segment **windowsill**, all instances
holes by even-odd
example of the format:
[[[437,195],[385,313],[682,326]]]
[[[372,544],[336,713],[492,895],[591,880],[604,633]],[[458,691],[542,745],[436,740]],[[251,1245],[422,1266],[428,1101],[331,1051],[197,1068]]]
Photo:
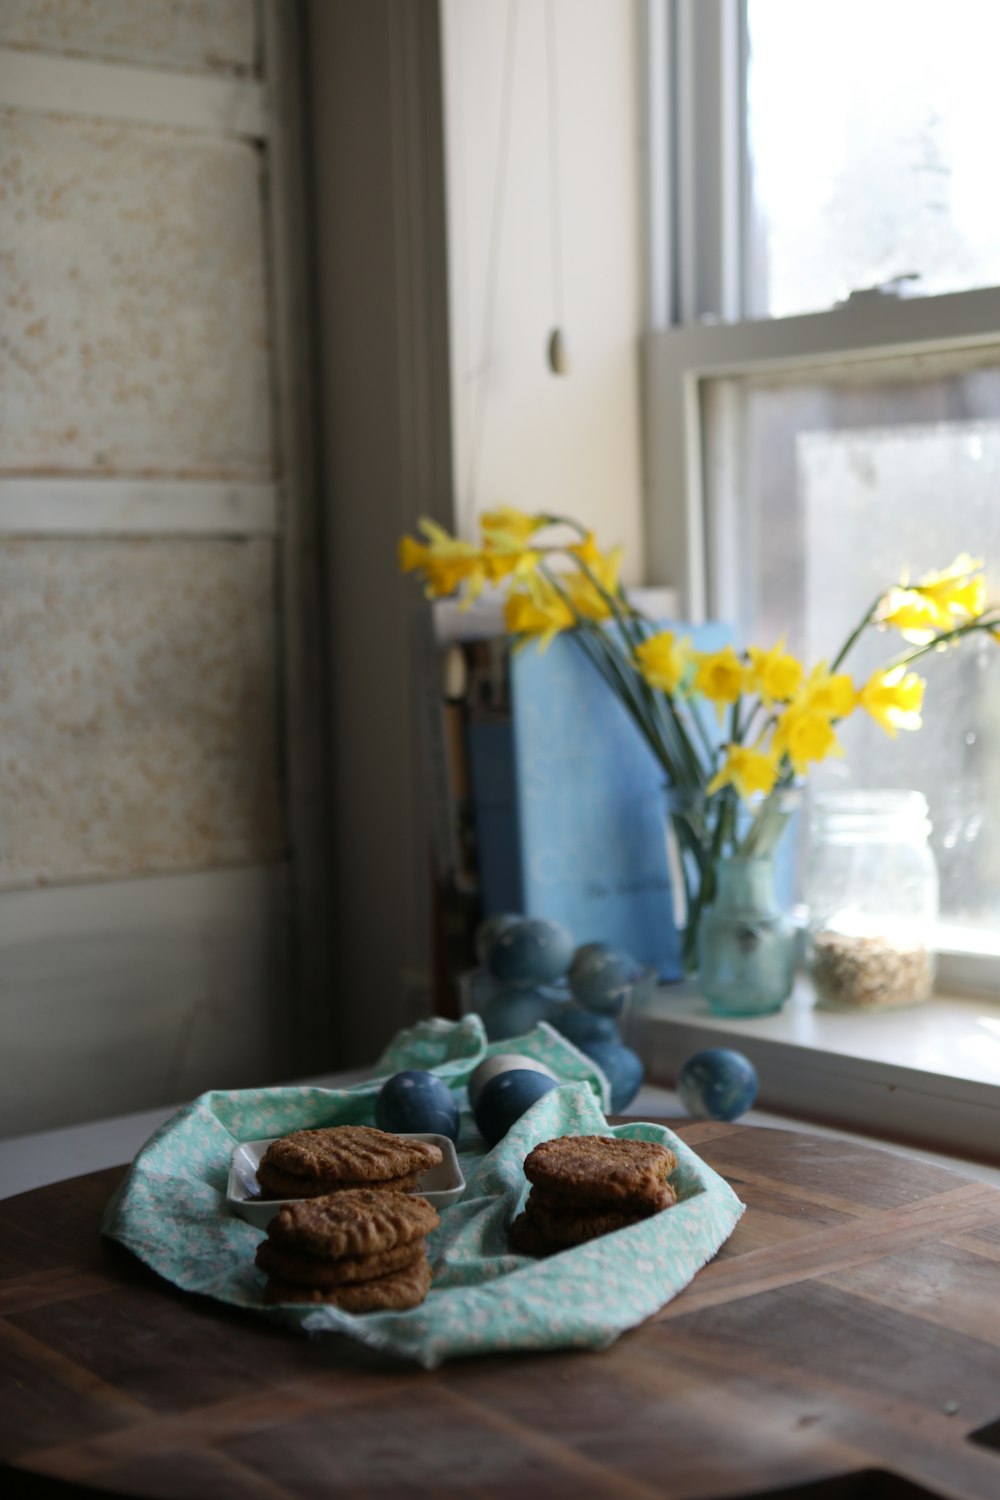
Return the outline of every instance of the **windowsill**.
[[[629,1023],[629,1040],[643,1056],[651,1080],[672,1084],[682,1063],[697,1050],[713,1046],[733,1046],[751,1058],[760,1076],[758,1104],[765,1109],[995,1162],[1000,1155],[1000,1004],[968,995],[938,996],[924,1004],[891,1012],[867,1014],[834,1013],[815,1009],[809,983],[801,980],[785,1008],[772,1016],[739,1019],[712,1016],[705,1001],[688,985],[660,986],[651,1000]]]

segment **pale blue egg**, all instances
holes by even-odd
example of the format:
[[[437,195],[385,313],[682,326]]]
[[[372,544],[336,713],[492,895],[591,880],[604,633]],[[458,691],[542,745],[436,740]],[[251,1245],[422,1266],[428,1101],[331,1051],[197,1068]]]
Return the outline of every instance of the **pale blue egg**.
[[[565,1006],[551,1019],[551,1024],[572,1043],[583,1050],[587,1044],[596,1042],[621,1043],[621,1035],[617,1024],[613,1017],[594,1013],[574,1006]]]
[[[677,1081],[677,1091],[684,1106],[694,1118],[708,1118],[728,1121],[734,1120],[751,1108],[756,1098],[758,1079],[754,1066],[746,1056],[734,1050],[712,1047],[693,1055],[681,1068]]]
[[[517,1069],[502,1073],[488,1081],[481,1090],[474,1111],[477,1127],[491,1147],[504,1137],[513,1124],[540,1098],[558,1086],[557,1081],[533,1070]]]
[[[375,1099],[375,1124],[382,1130],[401,1133],[436,1133],[457,1141],[459,1130],[459,1107],[449,1088],[438,1076],[422,1070],[410,1069],[398,1073],[387,1080]]]
[[[511,1070],[524,1070],[535,1071],[551,1078],[556,1077],[546,1065],[522,1054],[512,1053],[497,1053],[486,1057],[479,1063],[470,1076],[468,1082],[468,1093],[470,1103],[474,1110],[479,1095],[485,1085],[493,1078]]]
[[[486,955],[486,966],[492,974],[506,983],[525,984],[547,984],[566,974],[573,952],[573,942],[570,933],[559,924],[543,919],[526,918],[499,930],[490,942]]]
[[[486,918],[476,929],[473,942],[475,955],[481,965],[485,965],[490,947],[499,934],[525,920],[524,915],[509,913],[499,913]]]
[[[610,1106],[613,1112],[620,1112],[628,1106],[637,1094],[644,1078],[644,1066],[638,1055],[631,1049],[618,1042],[592,1042],[580,1047],[601,1069],[608,1079],[611,1092]]]
[[[558,1009],[558,1003],[537,990],[513,988],[505,991],[487,1003],[480,1013],[485,1028],[488,1041],[495,1042],[522,1035],[530,1031],[541,1021],[550,1021]]]
[[[643,976],[644,970],[631,955],[606,944],[597,942],[584,945],[574,953],[569,970],[568,980],[571,991],[578,1003],[588,1009],[600,1014],[617,1015],[621,1013],[635,986]]]

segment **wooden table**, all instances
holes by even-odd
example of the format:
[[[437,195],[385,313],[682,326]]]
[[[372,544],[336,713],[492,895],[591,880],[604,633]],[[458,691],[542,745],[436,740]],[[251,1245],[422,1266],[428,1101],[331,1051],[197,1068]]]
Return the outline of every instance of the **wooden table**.
[[[0,1202],[0,1459],[10,1465],[6,1494],[62,1494],[65,1481],[118,1495],[253,1500],[338,1496],[588,1497],[610,1495],[646,1500],[781,1494],[835,1500],[1000,1497],[1000,1451],[969,1436],[1000,1420],[1000,1190],[942,1169],[870,1148],[799,1133],[689,1121],[674,1128],[737,1188],[749,1211],[719,1256],[662,1312],[604,1352],[466,1360],[432,1373],[380,1359],[344,1340],[313,1341],[175,1290],[96,1234],[101,1212],[122,1169],[100,1172]]]

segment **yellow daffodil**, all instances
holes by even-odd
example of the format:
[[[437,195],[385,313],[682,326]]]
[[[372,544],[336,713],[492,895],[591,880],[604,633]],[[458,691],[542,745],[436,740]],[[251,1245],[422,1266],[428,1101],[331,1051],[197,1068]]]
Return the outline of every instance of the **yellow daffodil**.
[[[949,631],[965,620],[978,618],[985,608],[985,582],[981,572],[983,561],[963,552],[945,569],[927,573],[916,583],[904,582],[887,593],[876,615],[876,623],[898,629],[904,638],[916,644],[926,644],[938,634]]]
[[[897,629],[905,639],[915,644],[926,644],[943,630],[950,628],[952,621],[950,615],[933,600],[912,589],[899,587],[890,590],[884,597],[876,615],[877,624]]]
[[[601,621],[608,619],[613,613],[605,595],[614,597],[618,591],[622,549],[618,547],[603,555],[595,548],[585,558],[590,573],[577,572],[563,575],[561,581],[577,612],[586,619]],[[580,549],[572,548],[568,549],[572,554],[583,556],[584,542]]]
[[[697,670],[692,689],[715,703],[721,719],[723,706],[727,703],[735,703],[739,697],[745,683],[745,668],[731,644],[716,653],[696,653]]]
[[[776,702],[787,702],[794,698],[801,686],[803,678],[803,667],[795,657],[785,651],[785,636],[780,639],[769,652],[751,645],[748,650],[750,665],[746,674],[746,687],[748,692],[756,692],[767,707]]]
[[[508,550],[522,548],[534,534],[548,523],[548,518],[544,514],[532,515],[513,507],[499,507],[492,511],[481,514],[480,525],[487,546],[501,544]]]
[[[773,741],[773,750],[776,757],[787,756],[797,775],[805,774],[810,763],[819,762],[830,756],[843,756],[844,752],[834,733],[829,715],[809,705],[808,701],[804,699],[792,705],[780,716]]]
[[[905,665],[888,670],[883,669],[874,673],[859,693],[859,703],[891,737],[895,737],[898,729],[916,730],[922,727],[920,713],[926,683],[914,673],[906,673]]]
[[[948,567],[941,571],[927,573],[911,588],[957,617],[974,617],[982,613],[985,593],[985,587],[981,572],[984,564],[982,559],[975,559],[963,552]]]
[[[671,695],[677,693],[691,662],[691,637],[685,637],[678,641],[673,631],[661,631],[638,645],[635,653],[641,674],[648,684]]]
[[[710,797],[730,783],[734,786],[742,799],[747,800],[756,793],[768,793],[773,789],[778,772],[776,759],[773,752],[767,752],[737,744],[730,744],[725,747],[725,759],[721,768],[708,784],[706,791]]]
[[[444,528],[427,518],[421,518],[417,526],[428,539],[424,544],[411,537],[404,537],[399,544],[400,567],[405,572],[416,571],[424,575],[427,597],[438,598],[454,594],[462,583],[467,583],[469,600],[477,596],[486,580],[486,571],[480,549],[471,544],[452,537]]]
[[[801,705],[832,720],[844,718],[852,712],[857,703],[857,696],[851,676],[845,673],[830,673],[824,660],[813,668],[803,687],[800,697]]]
[[[512,547],[496,546],[487,543],[482,552],[481,557],[486,579],[491,583],[498,583],[508,578],[523,579],[533,572],[542,560],[542,553],[536,550]]]
[[[531,591],[511,591],[505,603],[505,624],[508,631],[523,638],[539,637],[539,650],[545,651],[556,634],[574,627],[576,619],[572,609],[553,587],[536,578],[532,580]]]

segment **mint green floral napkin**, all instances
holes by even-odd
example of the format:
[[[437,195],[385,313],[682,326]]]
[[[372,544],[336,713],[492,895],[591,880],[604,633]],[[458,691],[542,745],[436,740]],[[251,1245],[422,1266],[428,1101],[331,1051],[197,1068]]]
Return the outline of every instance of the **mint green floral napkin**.
[[[479,1016],[469,1015],[457,1024],[434,1019],[398,1035],[379,1061],[374,1079],[346,1090],[291,1087],[206,1093],[172,1117],[142,1148],[105,1214],[102,1230],[175,1286],[264,1314],[310,1333],[342,1333],[378,1350],[434,1368],[447,1359],[474,1354],[564,1348],[599,1349],[649,1316],[685,1286],[728,1238],[745,1208],[727,1184],[667,1128],[640,1122],[609,1128],[603,1112],[608,1082],[592,1062],[544,1023],[515,1041],[487,1045]],[[327,1305],[274,1309],[261,1303],[265,1279],[253,1260],[262,1232],[229,1212],[226,1191],[231,1152],[237,1143],[335,1123],[374,1124],[374,1101],[383,1078],[408,1066],[434,1071],[455,1090],[463,1109],[458,1152],[467,1187],[460,1201],[441,1211],[441,1225],[427,1240],[435,1280],[424,1304],[410,1311],[351,1314]],[[677,1152],[677,1205],[663,1213],[590,1243],[537,1262],[508,1250],[506,1230],[528,1194],[522,1161],[536,1143],[563,1134],[605,1134],[661,1142]],[[513,1050],[546,1063],[565,1083],[538,1100],[493,1150],[487,1150],[468,1111],[464,1085],[483,1056]]]

